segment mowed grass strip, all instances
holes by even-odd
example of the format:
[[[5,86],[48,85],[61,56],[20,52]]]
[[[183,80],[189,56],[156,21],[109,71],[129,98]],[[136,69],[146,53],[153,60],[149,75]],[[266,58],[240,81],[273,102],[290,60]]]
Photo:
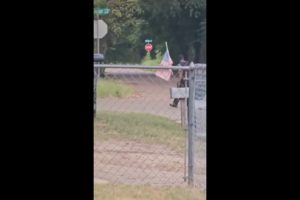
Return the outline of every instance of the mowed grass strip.
[[[185,134],[180,124],[166,118],[149,114],[139,113],[112,112],[111,112],[101,112],[97,114],[95,119],[94,128],[95,140],[116,139],[130,139],[146,143],[150,143],[167,145],[173,149],[183,151],[185,144]]]
[[[105,79],[100,79],[102,80],[98,80],[97,87],[97,96],[102,98],[107,97],[117,97],[121,98],[126,97],[133,95],[134,91],[134,89],[130,86],[117,81]]]

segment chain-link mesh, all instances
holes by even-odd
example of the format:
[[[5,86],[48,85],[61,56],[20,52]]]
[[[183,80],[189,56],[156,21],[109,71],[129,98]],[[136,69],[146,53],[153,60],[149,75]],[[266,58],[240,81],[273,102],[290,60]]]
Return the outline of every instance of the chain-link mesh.
[[[94,176],[95,182],[102,182],[114,184],[142,185],[161,186],[176,186],[183,187],[187,185],[186,179],[187,173],[187,132],[185,124],[181,121],[187,116],[184,100],[181,100],[178,105],[171,106],[173,100],[170,96],[170,88],[176,88],[177,84],[180,80],[175,76],[170,81],[166,81],[156,76],[154,70],[145,69],[113,68],[106,67],[105,72],[105,77],[99,77],[97,83],[97,111],[94,131],[95,135],[94,148]],[[197,187],[205,188],[205,158],[205,142],[202,129],[200,131],[196,131],[195,136],[194,154],[197,158],[194,159],[194,185]],[[198,118],[204,116],[195,111],[195,130],[205,126],[198,124],[206,118]]]
[[[193,81],[194,87],[194,91],[190,91],[194,93],[194,98],[192,101],[194,105],[193,124],[192,135],[193,133],[193,179],[193,183],[195,187],[199,187],[203,190],[206,190],[206,67],[199,68],[195,68],[193,71],[194,78]]]

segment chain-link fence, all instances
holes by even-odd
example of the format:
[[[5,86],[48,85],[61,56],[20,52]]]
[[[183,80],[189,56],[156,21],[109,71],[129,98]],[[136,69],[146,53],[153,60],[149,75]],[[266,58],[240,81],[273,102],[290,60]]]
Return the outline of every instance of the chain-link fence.
[[[193,181],[193,185],[202,189],[206,191],[206,67],[202,66],[191,70],[190,83],[191,87],[190,88],[190,96],[194,96],[192,97],[189,102],[194,105],[190,107],[189,112],[192,112],[192,119],[190,122],[192,127],[190,130],[190,134],[192,135],[191,142],[192,147],[190,152],[192,157],[193,168],[191,174]]]
[[[175,67],[173,78],[168,82],[156,76],[154,67],[143,67],[99,65],[96,67],[105,67],[105,77],[98,77],[96,91],[97,101],[94,132],[95,136],[94,145],[94,176],[95,182],[103,182],[113,184],[146,185],[157,186],[185,186],[189,183],[197,188],[206,189],[206,142],[205,125],[206,108],[202,97],[204,92],[203,87],[206,68],[190,67]],[[191,99],[180,98],[178,105],[174,105],[170,94],[171,88],[175,88],[180,79],[177,75],[183,70],[188,70],[193,80],[189,78],[189,95],[195,96]],[[192,123],[186,124],[185,118],[194,119]],[[188,124],[192,127],[188,131]],[[188,137],[189,133],[193,137]],[[192,114],[189,112],[193,109]]]

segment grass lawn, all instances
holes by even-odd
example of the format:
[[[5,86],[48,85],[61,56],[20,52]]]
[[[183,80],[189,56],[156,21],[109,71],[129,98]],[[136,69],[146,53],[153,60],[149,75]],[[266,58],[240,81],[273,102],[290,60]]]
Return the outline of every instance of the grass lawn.
[[[100,97],[118,97],[122,98],[123,97],[127,97],[133,94],[134,93],[134,89],[128,85],[115,81],[111,80],[102,79],[99,81],[98,79],[97,88],[97,96]]]
[[[116,112],[101,112],[96,115],[94,126],[94,133],[95,141],[97,140],[101,141],[108,139],[131,139],[146,143],[159,144],[165,145],[177,151],[183,152],[185,141],[184,132],[179,124],[166,118],[148,114]],[[195,188],[181,187],[155,187],[148,185],[131,185],[103,184],[94,183],[94,200],[206,200],[206,193]]]
[[[134,139],[142,142],[160,144],[167,145],[175,150],[183,151],[185,143],[185,134],[180,124],[166,118],[149,114],[137,113],[110,112],[102,112],[97,114],[94,125],[94,131],[95,139],[101,139],[101,140],[114,138],[115,139]]]

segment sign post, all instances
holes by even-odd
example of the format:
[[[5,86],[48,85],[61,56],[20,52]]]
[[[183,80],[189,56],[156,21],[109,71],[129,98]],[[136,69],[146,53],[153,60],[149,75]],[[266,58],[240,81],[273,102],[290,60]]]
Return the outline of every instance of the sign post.
[[[108,31],[107,25],[103,20],[99,20],[97,15],[97,20],[94,20],[94,39],[98,40],[97,41],[97,53],[100,53],[100,39],[102,39],[107,33],[107,29]]]
[[[99,16],[97,14],[96,28],[95,26],[94,29],[95,31],[95,27],[97,32],[96,39],[97,45],[96,43],[97,47],[96,45],[98,55],[100,52],[100,40],[98,36],[99,25],[98,20],[99,20]]]
[[[94,20],[94,39],[96,39],[96,45],[97,53],[100,53],[100,39],[102,39],[107,33],[107,25],[104,21],[99,19],[99,16],[104,16],[109,14],[110,13],[110,9],[108,8],[96,8],[94,9],[94,13],[96,16],[96,20]]]

